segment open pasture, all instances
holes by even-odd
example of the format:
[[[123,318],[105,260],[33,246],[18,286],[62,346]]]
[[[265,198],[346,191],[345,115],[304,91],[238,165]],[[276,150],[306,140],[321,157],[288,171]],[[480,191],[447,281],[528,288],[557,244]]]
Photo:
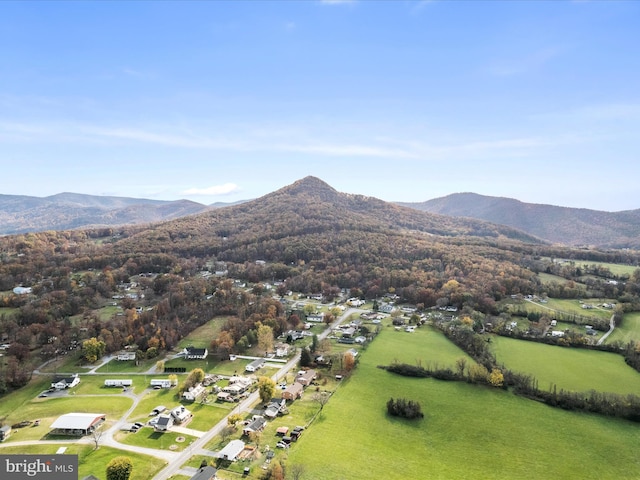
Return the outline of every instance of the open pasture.
[[[616,327],[612,334],[607,338],[606,343],[611,343],[616,341],[620,341],[625,345],[630,341],[640,341],[640,312],[631,312],[624,315],[623,321],[620,327]]]
[[[637,452],[640,431],[635,424],[598,416],[568,412],[515,396],[503,390],[463,383],[401,377],[375,367],[394,360],[412,364],[422,353],[444,365],[463,355],[450,345],[439,349],[440,342],[420,342],[439,333],[429,333],[424,337],[403,334],[408,342],[396,343],[402,333],[385,330],[362,355],[357,371],[336,393],[312,426],[290,450],[287,464],[303,464],[306,477],[321,480],[345,478],[397,479],[418,478],[444,479],[461,478],[521,479],[540,478],[625,479],[637,478],[640,462]],[[417,422],[387,417],[385,405],[390,397],[412,399],[421,403],[425,418]]]
[[[498,362],[511,370],[532,375],[538,380],[539,388],[544,390],[555,384],[558,390],[583,391],[592,390],[622,394],[633,394],[640,395],[640,374],[627,365],[622,356],[613,353],[555,346],[503,337],[493,336],[491,345]]]

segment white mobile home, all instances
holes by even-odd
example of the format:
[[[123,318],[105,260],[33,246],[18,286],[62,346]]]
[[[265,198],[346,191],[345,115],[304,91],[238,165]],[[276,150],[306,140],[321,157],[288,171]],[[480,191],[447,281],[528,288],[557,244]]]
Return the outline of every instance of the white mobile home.
[[[128,387],[132,385],[132,380],[130,379],[108,379],[104,381],[104,386],[107,387]]]
[[[171,388],[172,384],[171,380],[167,379],[152,379],[150,383],[151,387],[155,387],[158,386],[162,388]]]

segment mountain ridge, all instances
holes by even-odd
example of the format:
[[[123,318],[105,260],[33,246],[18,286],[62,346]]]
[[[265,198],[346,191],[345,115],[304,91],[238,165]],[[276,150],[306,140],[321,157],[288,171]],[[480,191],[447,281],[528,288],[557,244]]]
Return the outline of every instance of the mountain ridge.
[[[553,243],[559,243],[571,246],[594,246],[604,248],[640,248],[640,209],[610,212],[581,208],[576,208],[534,203],[526,203],[512,198],[487,196],[468,192],[457,193],[418,203],[397,203],[405,206],[423,211],[458,217],[478,219],[513,227]]]

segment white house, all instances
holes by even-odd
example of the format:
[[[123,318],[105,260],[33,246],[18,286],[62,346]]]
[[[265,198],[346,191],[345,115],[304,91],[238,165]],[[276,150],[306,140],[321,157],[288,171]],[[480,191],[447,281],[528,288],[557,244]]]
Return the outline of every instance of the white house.
[[[205,393],[206,387],[199,383],[194,386],[189,388],[188,390],[183,393],[182,398],[186,401],[190,401],[192,402],[197,400],[201,396]]]
[[[188,410],[183,406],[177,406],[171,410],[171,415],[176,423],[182,423],[186,421],[191,415],[191,412]]]
[[[245,367],[245,370],[249,372],[255,372],[257,371],[265,365],[265,359],[257,359],[250,363]]]
[[[205,348],[196,348],[191,346],[183,349],[184,350],[177,355],[182,356],[187,360],[199,359],[205,359],[208,355],[208,350]]]
[[[78,374],[74,374],[74,375],[70,377],[56,378],[54,380],[51,384],[51,388],[53,388],[57,390],[61,390],[75,387],[77,385],[81,382]]]
[[[136,353],[134,352],[121,352],[115,357],[119,361],[126,361],[135,360],[136,358]]]
[[[243,451],[245,447],[245,443],[240,440],[231,440],[226,446],[215,455],[217,458],[229,461],[235,461],[239,454]]]
[[[174,418],[170,415],[159,415],[158,419],[154,426],[154,430],[157,431],[166,431],[172,427],[174,423]]]

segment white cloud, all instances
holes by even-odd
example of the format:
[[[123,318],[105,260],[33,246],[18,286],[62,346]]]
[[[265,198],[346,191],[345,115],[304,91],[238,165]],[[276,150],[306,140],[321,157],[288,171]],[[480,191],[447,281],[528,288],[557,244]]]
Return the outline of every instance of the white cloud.
[[[226,183],[221,185],[216,185],[204,188],[191,188],[186,190],[181,193],[184,195],[194,195],[217,196],[228,195],[240,191],[238,185],[231,183]]]

